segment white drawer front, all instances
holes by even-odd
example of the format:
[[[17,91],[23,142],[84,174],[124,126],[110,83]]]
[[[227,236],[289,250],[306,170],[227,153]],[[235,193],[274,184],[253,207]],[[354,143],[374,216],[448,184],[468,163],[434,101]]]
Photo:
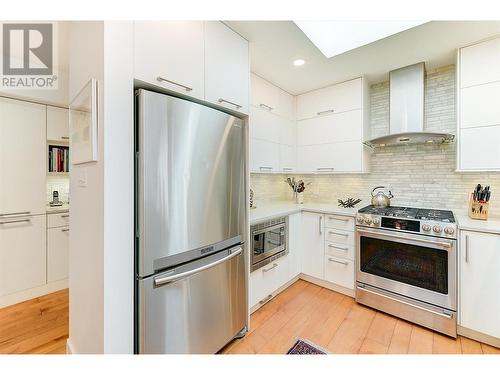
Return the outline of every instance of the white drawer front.
[[[355,246],[352,244],[342,244],[327,242],[325,242],[325,254],[346,259],[354,260],[354,250]]]
[[[326,234],[325,241],[340,244],[354,245],[354,232],[345,231],[341,230],[326,228],[325,231]]]
[[[354,273],[355,269],[353,261],[345,259],[327,255],[325,258],[325,279],[330,282],[350,289],[354,289]]]
[[[329,214],[325,215],[325,227],[329,228],[345,230],[350,231],[354,231],[354,218],[352,217],[343,216],[339,215],[327,215]]]
[[[65,212],[67,213],[58,213],[48,214],[47,217],[47,227],[50,228],[66,226],[70,225],[69,224],[69,212]]]

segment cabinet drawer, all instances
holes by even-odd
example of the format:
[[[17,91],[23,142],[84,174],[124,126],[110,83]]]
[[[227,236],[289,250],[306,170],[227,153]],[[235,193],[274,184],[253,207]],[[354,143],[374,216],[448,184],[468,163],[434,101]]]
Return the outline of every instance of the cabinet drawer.
[[[354,271],[355,269],[353,261],[333,256],[325,255],[325,280],[344,287],[350,289],[354,289]]]
[[[329,242],[332,242],[338,244],[343,244],[354,245],[354,232],[340,230],[328,228],[325,229],[326,236],[325,240]]]
[[[325,244],[325,254],[346,259],[354,260],[354,245],[352,244],[343,244],[333,243],[326,241]]]
[[[67,213],[56,213],[48,214],[47,217],[47,227],[50,228],[54,228],[58,227],[67,226],[69,225],[69,212],[65,212]]]
[[[67,225],[66,227],[52,228],[47,231],[47,282],[52,282],[68,278],[68,261],[69,239],[69,228]]]
[[[345,230],[350,231],[354,231],[354,218],[340,215],[327,215],[329,214],[325,215],[325,227],[329,228]]]

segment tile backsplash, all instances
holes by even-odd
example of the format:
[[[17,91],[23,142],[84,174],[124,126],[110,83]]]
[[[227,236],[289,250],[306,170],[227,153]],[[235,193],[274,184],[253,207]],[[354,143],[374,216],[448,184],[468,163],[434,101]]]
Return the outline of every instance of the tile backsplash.
[[[305,201],[333,202],[350,197],[358,197],[363,200],[358,207],[370,204],[370,192],[376,186],[383,185],[395,195],[391,205],[402,205],[441,208],[467,209],[468,195],[478,183],[491,186],[492,196],[490,203],[490,211],[492,215],[500,215],[500,172],[482,173],[456,173],[456,142],[448,145],[403,145],[375,148],[371,160],[372,172],[367,174],[309,175],[293,176],[313,183],[305,189]],[[456,133],[455,94],[455,65],[450,65],[427,72],[425,92],[424,130]],[[389,134],[389,81],[371,85],[371,122],[372,138]],[[252,174],[250,185],[254,191],[257,202],[276,200],[289,200],[293,198],[291,190],[284,181],[287,176],[278,175]]]
[[[47,202],[53,201],[53,191],[57,190],[59,193],[59,199],[65,203],[69,202],[69,176],[47,176]]]

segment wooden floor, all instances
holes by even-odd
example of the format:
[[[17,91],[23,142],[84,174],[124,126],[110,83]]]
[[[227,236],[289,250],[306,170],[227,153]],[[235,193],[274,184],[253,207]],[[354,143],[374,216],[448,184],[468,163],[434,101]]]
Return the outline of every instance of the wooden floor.
[[[297,338],[307,339],[333,353],[359,354],[381,354],[385,353],[402,354],[500,354],[499,349],[460,336],[456,340],[358,304],[352,298],[301,280],[299,280],[251,315],[251,330],[244,338],[235,340],[223,349],[220,353],[237,354],[284,354],[291,347]]]
[[[0,354],[14,353],[19,354],[23,353],[30,354],[65,354],[66,350],[66,340],[68,336],[69,311],[68,310],[68,288],[54,293],[4,308],[0,309]]]

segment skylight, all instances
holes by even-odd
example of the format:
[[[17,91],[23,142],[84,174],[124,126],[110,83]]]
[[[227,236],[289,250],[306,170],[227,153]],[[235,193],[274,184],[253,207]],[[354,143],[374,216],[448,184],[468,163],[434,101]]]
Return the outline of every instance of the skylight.
[[[414,27],[427,22],[428,21],[294,21],[295,23],[321,52],[328,58],[362,46]]]

